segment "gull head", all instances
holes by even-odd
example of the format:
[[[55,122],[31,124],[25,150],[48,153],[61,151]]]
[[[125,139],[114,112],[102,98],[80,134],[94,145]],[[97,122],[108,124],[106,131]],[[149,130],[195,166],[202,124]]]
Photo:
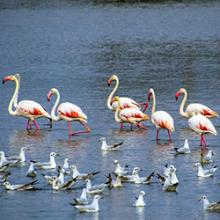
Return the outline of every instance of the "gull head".
[[[95,195],[94,198],[96,200],[98,200],[102,198],[100,195]]]
[[[105,137],[101,137],[100,140],[102,142],[106,141],[106,138]]]
[[[202,195],[199,199],[199,201],[203,200],[207,200],[207,196],[206,195]]]
[[[145,192],[144,191],[140,191],[139,195],[141,195],[145,196]]]
[[[72,165],[71,168],[73,170],[75,170],[77,168],[76,165]]]
[[[114,160],[114,164],[118,164],[118,160]]]
[[[2,184],[6,187],[12,185],[7,181]]]
[[[198,162],[197,161],[194,165],[194,167],[199,167],[201,164]]]
[[[50,155],[50,157],[54,157],[58,156],[58,154],[54,152],[51,152]]]

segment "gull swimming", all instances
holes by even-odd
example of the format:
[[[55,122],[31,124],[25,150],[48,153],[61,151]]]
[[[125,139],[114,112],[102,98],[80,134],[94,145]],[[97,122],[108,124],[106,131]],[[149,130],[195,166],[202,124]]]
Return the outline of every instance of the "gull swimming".
[[[4,182],[3,184],[6,190],[14,190],[21,191],[34,189],[35,185],[37,182],[37,180],[35,180],[33,181],[28,183],[22,184],[16,184],[12,185],[9,181]]]
[[[205,156],[203,152],[201,154],[200,160],[201,164],[213,163],[212,157],[216,154],[211,150],[208,150],[208,152]]]
[[[71,205],[75,205],[73,206],[78,205],[87,205],[88,203],[88,201],[86,189],[85,187],[82,191],[82,192],[79,198],[74,198],[73,201],[74,199],[74,203],[71,203]]]
[[[220,209],[220,201],[218,202],[214,202],[210,203],[206,195],[204,195],[200,197],[199,201],[201,201],[202,199],[203,203],[203,208],[204,210],[213,211],[218,211],[219,213]]]
[[[59,181],[59,180],[58,176],[57,178],[53,180],[52,187],[54,190],[64,190],[69,189],[75,182],[76,184],[77,176],[76,178],[72,178],[69,180],[63,183]]]
[[[100,140],[102,143],[101,150],[106,151],[113,151],[118,150],[118,149],[123,143],[123,141],[119,143],[111,145],[108,145],[106,141],[106,138],[105,137],[101,137]]]
[[[84,205],[76,205],[75,208],[79,209],[80,212],[98,212],[99,210],[99,203],[98,203],[100,198],[102,197],[99,195],[95,195],[92,202],[90,203],[92,204]]]
[[[122,176],[127,174],[128,172],[127,167],[129,166],[127,165],[126,165],[123,167],[120,165],[118,160],[114,160],[115,168],[115,169],[114,173],[119,176]]]
[[[107,175],[108,181],[106,184],[108,184],[108,185],[110,189],[114,188],[118,188],[122,187],[122,183],[121,178],[123,177],[116,175],[116,179],[113,179],[110,173],[108,177]]]
[[[34,163],[30,161],[30,165],[28,171],[26,173],[27,178],[28,177],[35,178],[36,177],[36,173],[34,165]]]
[[[46,175],[42,173],[42,177],[43,175],[49,185],[52,185],[54,181],[54,180],[58,180],[60,184],[64,184],[64,169],[62,169],[59,165],[57,171],[58,171],[58,175],[57,176],[55,175]]]
[[[38,169],[54,169],[56,168],[56,164],[55,157],[59,155],[58,154],[54,152],[51,152],[50,154],[50,158],[49,162],[37,162],[35,163],[35,167]],[[34,160],[33,162],[35,162]]]
[[[176,191],[176,189],[178,185],[178,183],[173,184],[172,182],[171,173],[169,174],[165,177],[165,181],[163,185],[163,190],[166,191]]]
[[[73,173],[72,176],[73,178],[78,177],[78,179],[84,179],[84,180],[89,178],[89,179],[93,177],[95,175],[101,173],[99,172],[85,173],[80,173],[78,170],[76,165],[72,165],[71,168]]]
[[[19,162],[20,164],[20,160],[10,160],[10,161],[6,159],[4,151],[0,151],[0,167],[1,167],[8,164],[10,166],[16,166]]]
[[[24,163],[26,161],[25,150],[29,148],[26,147],[22,147],[20,150],[20,152],[18,156],[13,156],[7,157],[7,160],[10,160],[8,161],[13,160],[17,160],[21,162],[22,163]]]
[[[198,162],[193,165],[196,167],[198,167],[198,172],[197,176],[200,177],[209,177],[213,176],[215,171],[218,169],[217,166],[215,166],[209,169],[203,169],[202,165]]]
[[[144,191],[140,191],[138,197],[136,197],[136,202],[135,200],[134,206],[138,207],[142,207],[146,206],[144,199],[145,193]]]
[[[89,194],[98,194],[103,192],[107,185],[108,184],[103,183],[103,184],[96,185],[92,185],[91,181],[90,179],[86,179],[86,192]]]
[[[189,154],[190,152],[188,141],[188,139],[185,139],[184,146],[180,148],[174,148],[176,152],[176,154]]]

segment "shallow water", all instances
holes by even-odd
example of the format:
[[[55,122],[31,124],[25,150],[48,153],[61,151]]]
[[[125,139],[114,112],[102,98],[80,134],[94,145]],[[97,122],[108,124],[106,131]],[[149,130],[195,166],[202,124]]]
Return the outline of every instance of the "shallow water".
[[[198,136],[187,129],[187,121],[178,114],[179,101],[175,101],[175,92],[181,87],[185,87],[189,94],[188,104],[197,101],[207,105],[220,112],[219,100],[220,64],[220,3],[189,3],[137,4],[133,5],[125,4],[116,5],[110,4],[72,4],[67,1],[62,4],[48,5],[28,5],[28,7],[10,7],[0,10],[0,77],[18,72],[22,75],[19,99],[32,99],[40,103],[49,111],[53,105],[54,99],[49,104],[45,98],[50,88],[55,87],[59,89],[62,101],[69,101],[79,105],[88,116],[88,123],[92,130],[91,134],[74,137],[72,141],[68,141],[66,122],[55,122],[52,131],[45,125],[47,121],[40,118],[39,123],[42,129],[40,134],[30,135],[24,129],[25,119],[11,116],[7,112],[8,103],[14,90],[14,84],[9,82],[1,87],[0,100],[1,105],[0,124],[1,137],[0,146],[8,155],[17,154],[22,145],[31,148],[27,155],[28,159],[46,161],[50,152],[55,151],[61,155],[56,159],[60,165],[66,156],[83,171],[94,171],[99,170],[105,175],[114,169],[113,159],[117,159],[123,164],[129,164],[131,169],[136,166],[143,168],[141,175],[147,175],[153,171],[162,171],[165,163],[175,164],[180,182],[178,194],[163,192],[161,184],[141,185],[125,184],[121,190],[106,190],[100,204],[100,212],[96,214],[81,214],[68,203],[80,194],[83,183],[77,183],[73,190],[62,192],[53,192],[38,172],[39,190],[27,192],[7,192],[0,187],[1,218],[15,219],[120,219],[125,216],[130,219],[167,219],[219,219],[219,214],[203,212],[202,204],[197,201],[202,194],[206,194],[211,201],[220,200],[220,175],[218,170],[215,177],[202,180],[198,180],[193,164],[199,157]],[[148,128],[147,132],[139,129],[120,131],[118,124],[114,122],[113,114],[106,106],[106,99],[112,88],[107,87],[107,78],[116,72],[120,79],[120,85],[117,95],[131,97],[140,102],[145,101],[147,91],[150,87],[154,87],[157,98],[157,108],[169,112],[175,120],[176,132],[172,134],[173,142],[167,143],[167,133],[162,130],[159,145],[155,141],[155,127],[149,122],[144,123]],[[101,136],[106,136],[109,142],[124,141],[124,145],[119,151],[103,154],[98,141]],[[182,146],[185,138],[188,138],[192,153],[186,156],[175,157],[173,148]],[[147,206],[143,209],[137,209],[132,206],[135,197],[140,190],[145,190]],[[21,168],[13,168],[10,180],[14,182],[28,181],[24,176],[28,165]],[[206,137],[210,148],[216,152],[216,165],[219,165],[219,137],[210,136]],[[95,184],[105,181],[104,175],[100,175],[93,179]],[[214,119],[213,122],[219,132],[219,119]],[[72,123],[74,129],[81,129],[77,123]]]

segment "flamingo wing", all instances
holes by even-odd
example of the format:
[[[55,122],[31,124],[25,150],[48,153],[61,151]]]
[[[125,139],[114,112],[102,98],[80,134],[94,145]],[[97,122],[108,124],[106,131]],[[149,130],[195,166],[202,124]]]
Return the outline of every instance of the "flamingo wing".
[[[135,122],[133,123],[147,120],[150,118],[148,116],[138,109],[136,108],[126,108],[122,110],[121,111],[119,115],[119,116],[123,121],[128,122]]]
[[[21,115],[27,117],[32,117],[36,118],[44,116],[50,118],[52,117],[43,109],[43,108],[40,104],[34,101],[30,100],[22,100],[24,101],[20,101],[17,106],[16,109],[19,115]]]
[[[81,119],[86,121],[87,120],[87,116],[85,115],[81,109],[81,108],[74,104],[67,102],[63,103],[58,107],[58,113],[60,117],[68,121]]]
[[[175,130],[174,123],[174,121],[172,117],[167,112],[163,111],[159,111],[155,112],[152,116],[152,123],[158,128],[169,129],[167,130],[173,131]]]
[[[209,119],[202,115],[196,115],[192,117],[188,120],[188,124],[191,129],[200,134],[209,133],[213,133],[211,134],[217,135],[217,132],[211,121]]]
[[[135,108],[140,109],[140,105],[132,99],[127,97],[120,97],[120,109],[131,108]],[[116,110],[116,109],[118,105],[118,101],[117,101],[113,98],[111,102],[111,104],[114,110]]]
[[[218,116],[218,114],[214,111],[208,107],[199,103],[193,103],[189,105],[188,105],[186,109],[186,111],[189,116],[193,116],[194,113],[198,114],[196,113],[198,113],[203,115],[209,118],[211,117]]]

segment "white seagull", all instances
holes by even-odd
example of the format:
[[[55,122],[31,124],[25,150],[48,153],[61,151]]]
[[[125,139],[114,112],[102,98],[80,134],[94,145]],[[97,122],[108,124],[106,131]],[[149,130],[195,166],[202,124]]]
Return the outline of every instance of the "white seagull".
[[[220,202],[214,202],[210,203],[206,195],[204,195],[200,197],[199,201],[201,201],[202,199],[203,203],[203,208],[204,210],[213,211],[218,211],[219,213],[220,209]]]
[[[72,199],[74,200],[72,204],[71,202],[71,205],[75,205],[73,206],[78,205],[87,205],[88,204],[88,200],[86,190],[86,188],[84,188],[80,196],[80,198],[76,198]]]
[[[28,177],[35,178],[36,177],[36,173],[35,169],[34,164],[33,162],[30,162],[30,165],[28,171],[26,173],[27,178]]]
[[[84,173],[80,173],[78,170],[76,165],[72,165],[71,168],[73,173],[72,176],[73,178],[78,177],[78,179],[84,179],[84,180],[86,179],[91,178],[95,175],[101,172]]]
[[[60,184],[64,184],[64,169],[62,169],[59,165],[58,167],[58,176],[56,175],[46,175],[42,173],[41,173],[44,177],[49,185],[52,185],[55,180],[58,180]]]
[[[123,177],[116,175],[116,179],[113,179],[110,173],[108,177],[107,175],[108,181],[106,184],[108,184],[108,185],[110,189],[114,188],[118,188],[122,187],[122,182],[121,178]]]
[[[146,206],[144,199],[145,193],[144,191],[140,191],[138,197],[136,197],[136,202],[135,200],[134,206],[138,207],[142,207]]]
[[[118,150],[118,149],[123,143],[123,141],[119,143],[111,145],[108,145],[106,141],[106,138],[105,137],[101,137],[100,140],[102,143],[101,150],[104,151],[113,151]]]
[[[107,185],[108,184],[103,183],[103,184],[96,185],[92,185],[91,182],[91,180],[90,179],[86,179],[86,192],[89,194],[98,194],[103,192]]]
[[[16,166],[19,162],[20,164],[20,160],[10,160],[10,161],[6,159],[6,157],[4,151],[0,151],[0,167],[2,167],[6,165],[12,166]]]
[[[127,167],[129,166],[127,165],[126,165],[123,167],[120,165],[118,160],[114,160],[115,168],[115,169],[114,173],[119,176],[122,176],[127,174],[128,172]]]
[[[4,182],[3,184],[6,190],[14,190],[21,191],[34,189],[34,186],[37,182],[37,180],[34,180],[34,181],[24,184],[16,184],[12,185],[9,181]]]
[[[66,190],[68,189],[76,182],[77,178],[76,176],[76,178],[72,178],[69,180],[63,183],[59,181],[59,180],[58,176],[57,178],[53,180],[52,187],[54,190]]]
[[[26,149],[29,149],[26,147],[22,147],[20,150],[20,152],[18,156],[13,156],[7,157],[7,161],[8,159],[9,161],[12,160],[17,160],[21,162],[22,163],[26,161],[25,152]]]
[[[196,167],[198,167],[198,172],[197,176],[200,177],[209,177],[213,176],[215,171],[218,169],[217,166],[215,166],[209,169],[203,169],[202,165],[198,162],[193,165]]]
[[[38,169],[56,169],[56,164],[55,157],[59,155],[58,154],[54,152],[51,152],[50,154],[50,158],[49,162],[37,162],[35,163],[35,167]]]
[[[188,141],[188,139],[185,139],[184,146],[180,148],[174,148],[176,152],[176,154],[189,154],[190,152]]]
[[[200,160],[201,164],[213,163],[212,157],[216,154],[211,150],[208,150],[208,152],[205,156],[203,152],[201,154]]]
[[[101,197],[100,195],[95,195],[91,204],[87,205],[78,205],[74,206],[78,209],[79,209],[80,212],[98,212],[99,210],[99,204],[98,202]]]

